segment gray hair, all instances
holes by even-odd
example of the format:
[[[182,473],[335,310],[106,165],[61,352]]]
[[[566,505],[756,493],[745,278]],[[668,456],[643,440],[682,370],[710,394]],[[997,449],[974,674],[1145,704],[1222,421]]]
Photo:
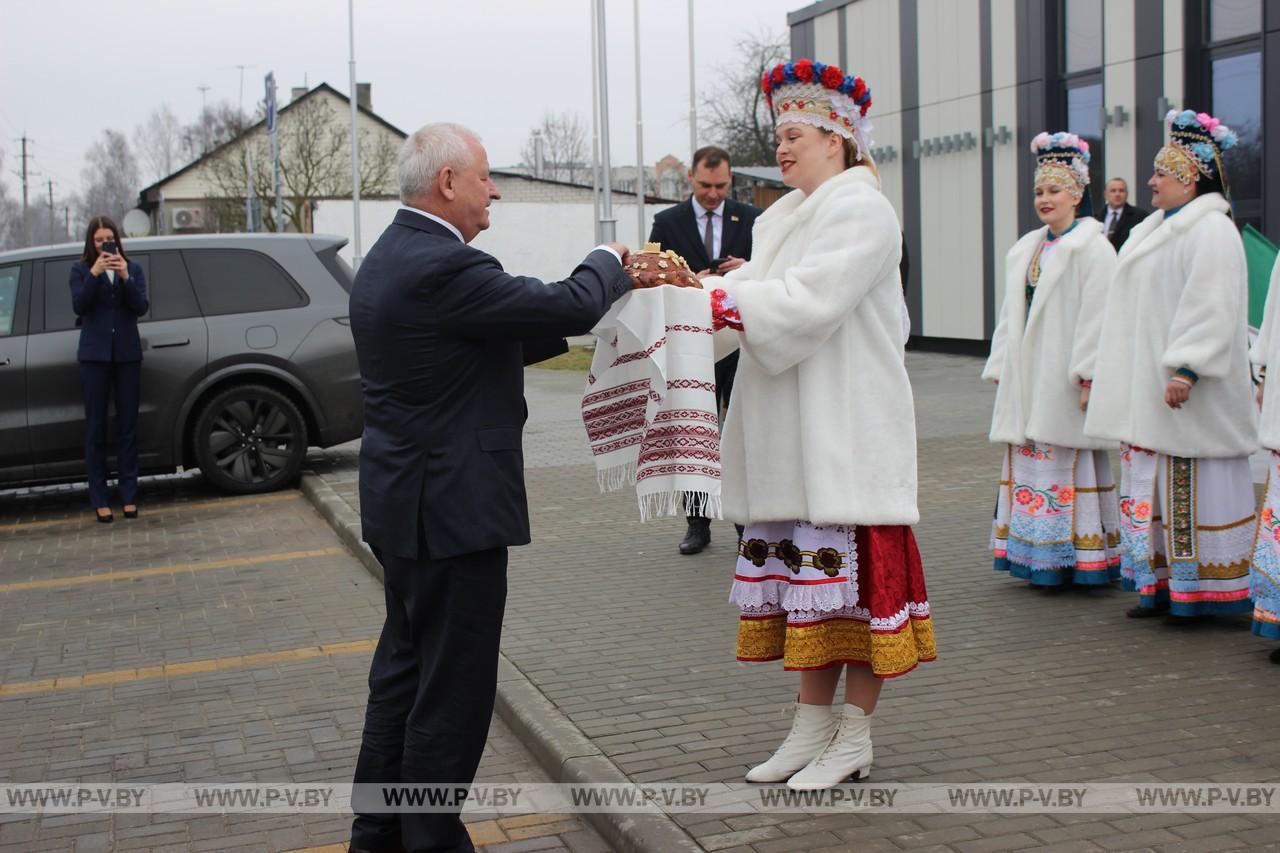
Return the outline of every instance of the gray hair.
[[[397,168],[401,202],[406,202],[429,193],[439,174],[446,166],[461,170],[470,166],[474,160],[474,155],[468,144],[469,141],[480,142],[479,136],[468,128],[457,123],[433,123],[421,127],[407,138],[401,147],[397,160]]]

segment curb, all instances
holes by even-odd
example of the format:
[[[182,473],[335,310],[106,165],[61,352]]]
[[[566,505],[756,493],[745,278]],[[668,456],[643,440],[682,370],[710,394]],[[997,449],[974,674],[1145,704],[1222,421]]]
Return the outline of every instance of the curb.
[[[506,655],[500,652],[495,710],[555,782],[610,784],[632,784],[630,779],[575,725],[545,695]],[[668,851],[702,851],[701,846],[670,817],[661,813],[641,814],[586,813],[582,816],[617,850],[623,853],[664,853]],[[302,493],[371,574],[382,583],[384,571],[367,545],[361,540],[359,515],[319,475],[304,471],[300,486]]]

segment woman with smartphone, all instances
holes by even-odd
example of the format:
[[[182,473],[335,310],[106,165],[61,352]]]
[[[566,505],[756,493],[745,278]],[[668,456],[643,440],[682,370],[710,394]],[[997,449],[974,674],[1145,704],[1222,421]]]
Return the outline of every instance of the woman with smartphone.
[[[126,258],[116,224],[107,216],[95,216],[88,223],[82,257],[71,269],[69,282],[73,307],[81,329],[78,350],[86,429],[85,450],[90,502],[100,523],[111,523],[114,518],[108,502],[106,444],[109,400],[114,399],[118,437],[117,466],[121,501],[125,518],[137,517],[138,462],[136,432],[140,392],[141,345],[136,320],[150,308],[142,267]]]

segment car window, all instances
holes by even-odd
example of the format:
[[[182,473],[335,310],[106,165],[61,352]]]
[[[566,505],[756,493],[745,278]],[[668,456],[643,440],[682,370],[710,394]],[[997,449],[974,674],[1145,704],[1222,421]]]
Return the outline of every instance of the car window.
[[[15,319],[21,267],[16,265],[11,267],[0,268],[0,336],[7,336],[12,334]]]
[[[284,271],[272,260],[259,252],[227,249],[200,249],[182,251],[202,311],[206,316],[287,309],[306,304],[305,296]]]
[[[69,281],[71,269],[79,258],[62,258],[44,262],[44,331],[63,331],[76,328],[76,316],[72,306]],[[130,254],[129,260],[139,264],[145,278],[149,281],[150,275],[148,259],[145,255],[137,256]],[[140,320],[146,320],[148,315],[144,315]]]
[[[179,252],[154,252],[148,256],[130,256],[136,260],[146,257],[149,262],[149,270],[146,274],[150,310],[147,319],[153,321],[181,319],[202,316],[183,261]]]

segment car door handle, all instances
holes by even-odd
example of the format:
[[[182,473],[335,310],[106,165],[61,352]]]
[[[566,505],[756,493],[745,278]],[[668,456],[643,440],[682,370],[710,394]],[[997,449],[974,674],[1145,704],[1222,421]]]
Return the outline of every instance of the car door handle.
[[[0,363],[0,367],[7,366],[11,364],[11,357],[5,357]]]
[[[159,341],[151,344],[151,348],[155,349],[177,347],[189,345],[191,340],[187,339],[183,339],[181,340]]]

